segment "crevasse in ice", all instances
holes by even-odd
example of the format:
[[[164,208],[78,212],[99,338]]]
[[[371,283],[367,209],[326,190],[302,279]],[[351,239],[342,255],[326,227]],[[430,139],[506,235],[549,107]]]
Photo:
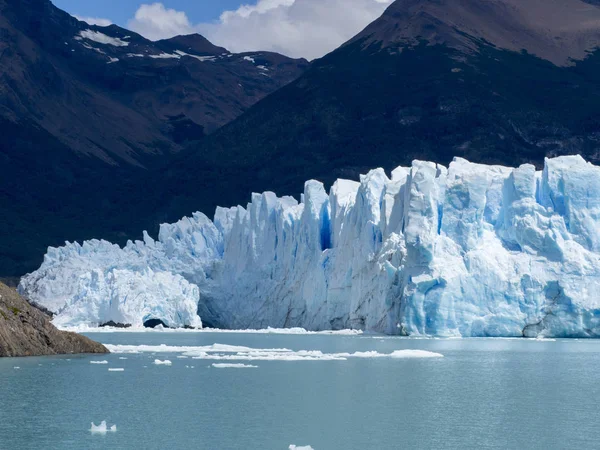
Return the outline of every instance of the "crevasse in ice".
[[[31,299],[58,313],[55,321],[62,325],[97,324],[111,320],[139,325],[149,318],[159,319],[169,326],[200,326],[196,309],[205,324],[230,328],[302,327],[311,330],[354,328],[391,334],[457,336],[600,336],[600,169],[577,156],[547,159],[542,172],[527,164],[516,169],[474,164],[458,158],[447,167],[416,160],[410,168],[397,168],[389,178],[382,169],[372,171],[358,182],[338,180],[328,194],[320,182],[308,181],[300,204],[293,197],[278,198],[274,193],[254,194],[248,207],[218,208],[213,221],[198,213],[175,224],[163,225],[156,242],[145,232],[143,241],[129,242],[123,249],[102,240],[49,249],[41,268],[23,279],[19,289]]]

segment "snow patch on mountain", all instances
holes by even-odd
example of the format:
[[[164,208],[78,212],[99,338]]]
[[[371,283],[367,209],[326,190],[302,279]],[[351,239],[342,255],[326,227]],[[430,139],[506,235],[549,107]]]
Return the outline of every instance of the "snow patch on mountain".
[[[320,182],[307,181],[301,203],[291,197],[277,197],[274,193],[254,194],[247,207],[218,208],[213,222],[200,213],[176,223],[162,226],[156,242],[145,232],[143,241],[130,242],[123,248],[101,240],[50,248],[40,269],[22,279],[20,290],[32,300],[58,313],[54,321],[72,326],[109,321],[135,320],[135,326],[151,315],[171,326],[192,325],[196,306],[206,324],[232,328],[301,327],[309,330],[354,329],[406,335],[538,337],[600,337],[600,169],[575,156],[546,159],[543,172],[530,165],[512,168],[474,164],[457,157],[448,168],[429,162],[414,161],[412,167],[395,169],[389,178],[383,169],[373,170],[358,182],[338,180],[328,193]]]
[[[82,38],[90,40],[101,44],[110,45],[118,47],[124,47],[129,45],[129,42],[124,41],[119,38],[111,37],[107,35],[97,31],[89,30],[90,29],[80,31],[79,36]]]
[[[172,54],[164,53],[163,51],[163,53],[151,55],[147,55],[151,58],[156,59],[178,59],[182,57],[178,54]]]

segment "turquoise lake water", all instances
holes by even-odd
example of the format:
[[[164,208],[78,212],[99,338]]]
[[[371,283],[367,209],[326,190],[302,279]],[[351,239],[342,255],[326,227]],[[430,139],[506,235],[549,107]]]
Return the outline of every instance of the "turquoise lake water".
[[[154,333],[101,333],[88,335],[105,344],[148,346],[127,349],[138,353],[116,353],[109,355],[11,359],[0,359],[0,449],[261,449],[286,450],[291,444],[312,446],[314,450],[369,449],[536,449],[596,448],[600,447],[600,341],[587,340],[555,341],[471,339],[456,340],[410,339],[364,336],[294,335],[206,333]],[[441,353],[444,358],[392,358],[383,355],[406,349]],[[92,435],[89,424],[103,421],[116,426],[118,431]],[[247,350],[205,352],[215,344],[264,349],[258,353]],[[342,360],[325,360],[329,356],[357,352],[378,352]],[[265,359],[210,360],[214,355],[225,358],[258,355]],[[212,364],[240,364],[258,366],[251,368],[215,368]],[[324,356],[307,361],[302,350],[320,351]],[[154,365],[155,359],[171,361],[171,365]],[[153,347],[162,344],[172,346],[165,352]],[[287,349],[291,352],[277,353],[265,349]],[[104,361],[108,364],[93,364],[89,361]],[[186,354],[179,346],[189,346]],[[125,369],[116,373],[107,369]]]

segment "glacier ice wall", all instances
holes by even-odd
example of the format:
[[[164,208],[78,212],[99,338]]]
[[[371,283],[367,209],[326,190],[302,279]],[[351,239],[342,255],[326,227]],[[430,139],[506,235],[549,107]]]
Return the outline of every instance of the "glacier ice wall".
[[[479,165],[457,158],[448,168],[432,163],[415,161],[411,168],[398,168],[389,176],[380,168],[356,181],[338,180],[328,194],[319,182],[307,181],[301,203],[290,197],[278,198],[274,193],[255,194],[246,208],[217,209],[213,222],[201,214],[162,227],[156,242],[145,232],[143,241],[129,242],[123,249],[101,240],[50,248],[40,269],[21,280],[20,291],[29,298],[57,312],[57,322],[70,325],[130,320],[138,324],[146,317],[157,317],[172,326],[197,325],[191,311],[196,307],[205,324],[230,328],[303,327],[312,330],[355,328],[391,334],[458,336],[600,336],[600,169],[575,156],[546,159],[543,172],[530,165],[513,168]]]

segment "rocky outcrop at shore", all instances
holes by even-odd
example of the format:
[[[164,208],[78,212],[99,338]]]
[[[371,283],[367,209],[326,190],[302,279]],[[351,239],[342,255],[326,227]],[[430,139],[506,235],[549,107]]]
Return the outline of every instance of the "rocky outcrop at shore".
[[[73,333],[60,331],[50,323],[50,318],[40,310],[31,305],[14,290],[0,283],[0,357],[36,356],[64,354],[91,353],[108,353],[107,349],[102,345],[93,341],[86,337]]]

